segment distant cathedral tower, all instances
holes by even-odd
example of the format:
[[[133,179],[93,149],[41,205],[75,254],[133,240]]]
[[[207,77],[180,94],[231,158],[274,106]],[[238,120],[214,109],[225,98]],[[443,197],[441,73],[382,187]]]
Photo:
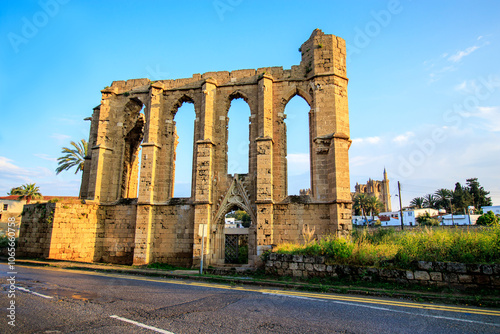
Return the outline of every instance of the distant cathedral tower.
[[[370,196],[374,196],[378,198],[382,202],[384,206],[384,210],[382,211],[388,212],[392,211],[391,204],[390,192],[389,187],[389,181],[386,169],[384,167],[383,179],[384,180],[380,181],[369,179],[367,184],[360,184],[356,183],[355,188],[355,192],[351,194],[354,195],[358,193],[363,193]]]

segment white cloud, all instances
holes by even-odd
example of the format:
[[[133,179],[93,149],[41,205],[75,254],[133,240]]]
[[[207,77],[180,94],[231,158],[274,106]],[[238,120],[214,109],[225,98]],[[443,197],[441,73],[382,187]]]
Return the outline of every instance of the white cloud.
[[[500,132],[500,106],[496,106],[492,107],[479,107],[473,112],[464,112],[460,115],[466,118],[470,118],[471,123],[470,125],[478,128],[483,130],[487,130],[493,132]]]
[[[56,139],[59,142],[65,142],[72,137],[70,136],[62,134],[54,133],[49,137]]]
[[[33,155],[44,160],[50,161],[57,162],[57,158],[50,157],[49,155],[45,154],[44,154],[38,153],[40,154],[35,154]]]
[[[463,57],[470,55],[470,54],[480,48],[478,47],[480,46],[473,46],[461,51],[459,51],[453,55],[448,58],[448,60],[455,63],[460,61]]]
[[[460,127],[453,126],[431,125],[415,127],[409,126],[408,132],[403,134],[394,134],[388,133],[379,140],[386,145],[352,145],[349,151],[350,165],[351,187],[357,182],[365,183],[368,178],[379,179],[385,166],[392,184],[400,180],[405,190],[405,185],[411,184],[430,188],[420,193],[411,193],[407,186],[408,192],[402,194],[404,206],[414,197],[421,196],[440,188],[453,188],[456,182],[464,183],[467,178],[477,177],[486,190],[491,191],[493,203],[500,203],[500,193],[494,190],[500,183],[500,176],[497,170],[500,163],[500,106],[478,108],[473,112],[463,116],[464,121]],[[439,129],[442,134],[439,140],[433,139],[433,132]],[[395,141],[404,142],[404,145],[397,145]]]
[[[310,161],[309,154],[305,153],[292,153],[287,155],[288,167],[288,173],[291,177],[292,176],[300,175],[304,173],[309,172],[310,168]]]
[[[355,144],[360,144],[364,143],[371,144],[377,144],[381,142],[381,137],[377,136],[373,136],[375,137],[356,138],[352,139],[352,143]]]
[[[392,141],[400,145],[405,144],[415,135],[413,132],[409,131],[405,133],[394,137]]]

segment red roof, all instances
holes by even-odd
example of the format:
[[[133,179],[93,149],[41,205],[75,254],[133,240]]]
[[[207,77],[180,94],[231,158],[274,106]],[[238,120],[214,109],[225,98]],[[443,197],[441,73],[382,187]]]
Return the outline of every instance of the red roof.
[[[41,200],[62,199],[60,200],[79,199],[79,197],[73,196],[42,196],[42,198],[34,199],[33,198],[32,201]],[[6,196],[0,197],[0,200],[19,200],[19,195],[8,195],[10,196]]]

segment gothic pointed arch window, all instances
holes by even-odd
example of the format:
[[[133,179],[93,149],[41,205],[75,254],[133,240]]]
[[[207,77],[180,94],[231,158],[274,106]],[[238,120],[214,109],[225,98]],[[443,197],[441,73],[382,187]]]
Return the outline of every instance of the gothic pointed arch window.
[[[173,197],[192,197],[193,167],[194,151],[195,129],[196,111],[195,113],[194,102],[190,97],[184,95],[176,104],[173,111],[174,115],[175,136],[174,149],[174,169],[173,174],[174,186]]]
[[[296,93],[287,103],[285,107],[286,147],[287,171],[287,181],[288,195],[310,194],[311,180],[310,157],[309,115],[310,106],[304,98]]]
[[[227,174],[246,174],[249,170],[249,157],[250,135],[250,119],[251,113],[247,97],[242,93],[237,91],[229,95],[229,104],[227,114]]]

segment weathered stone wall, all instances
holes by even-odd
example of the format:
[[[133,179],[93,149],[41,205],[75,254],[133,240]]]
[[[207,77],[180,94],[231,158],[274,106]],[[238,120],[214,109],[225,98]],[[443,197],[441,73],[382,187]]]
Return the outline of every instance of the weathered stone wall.
[[[18,243],[17,255],[20,256],[33,257],[48,258],[50,254],[53,224],[53,216],[56,203],[48,203],[46,204],[35,204],[25,205],[23,210]]]
[[[193,217],[194,213],[192,205],[163,205],[154,207],[154,223],[153,227],[155,230],[152,248],[152,253],[153,257],[151,262],[167,263],[185,267],[191,267],[193,258],[193,247],[194,239],[198,238],[198,233],[194,234]]]
[[[131,264],[133,261],[133,257],[135,245],[136,214],[137,210],[136,205],[118,205],[116,206],[100,206],[98,211],[97,218],[99,226],[96,253],[94,257],[94,261],[106,262],[110,263]]]
[[[265,270],[267,274],[295,277],[329,277],[355,281],[359,280],[368,281],[391,282],[403,284],[416,284],[442,287],[447,286],[462,289],[492,288],[500,290],[500,264],[474,264],[431,262],[420,261],[416,263],[416,269],[409,270],[363,267],[330,263],[322,256],[311,256],[295,255],[271,253],[265,264]]]
[[[290,68],[272,67],[194,74],[191,78],[151,81],[147,79],[116,81],[101,91],[101,103],[92,113],[89,140],[89,152],[82,177],[81,198],[100,204],[106,218],[91,219],[83,228],[89,235],[83,238],[89,244],[77,244],[89,248],[93,240],[99,243],[94,253],[87,251],[69,253],[55,246],[53,256],[108,260],[127,259],[131,250],[130,235],[134,238],[133,261],[137,265],[155,262],[165,262],[198,265],[201,257],[201,239],[196,235],[201,223],[208,226],[206,254],[208,264],[224,264],[224,233],[222,221],[225,214],[234,209],[244,210],[253,218],[249,240],[249,263],[256,265],[260,254],[278,242],[299,240],[303,225],[314,227],[317,237],[327,234],[346,235],[351,231],[350,188],[348,152],[351,141],[348,114],[345,40],[316,29],[300,48],[301,63]],[[287,196],[287,152],[285,116],[285,106],[297,94],[308,103],[311,180],[311,194],[306,204],[294,203]],[[181,204],[173,197],[175,180],[177,137],[176,113],[183,103],[193,103],[195,111],[191,197]],[[231,100],[242,98],[250,107],[249,126],[249,171],[241,178],[228,174],[228,114]],[[122,214],[120,209],[113,213],[111,207],[137,196],[137,215],[130,214],[118,230],[128,231],[126,236],[114,231]],[[65,216],[64,223],[78,227],[80,223]]]
[[[302,233],[304,227],[310,231],[314,230],[314,238],[318,239],[319,236],[335,234],[336,230],[331,224],[330,213],[330,207],[328,204],[314,203],[303,203],[308,200],[307,196],[291,196],[288,203],[282,203],[274,205],[274,232],[276,244],[289,243],[304,242],[304,237]]]
[[[102,206],[95,204],[56,203],[26,205],[22,220],[19,242],[20,256],[34,257],[85,262],[103,262],[131,264],[133,258],[136,208],[132,205]]]

